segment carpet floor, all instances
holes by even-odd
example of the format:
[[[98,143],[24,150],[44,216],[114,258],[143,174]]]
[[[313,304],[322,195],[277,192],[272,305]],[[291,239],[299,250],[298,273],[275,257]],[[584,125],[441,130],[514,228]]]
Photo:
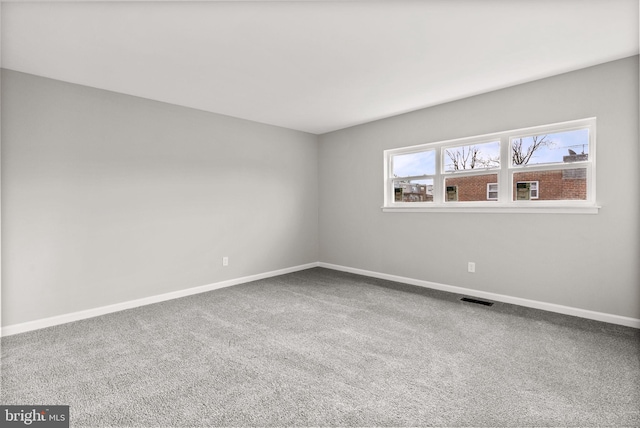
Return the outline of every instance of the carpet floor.
[[[70,405],[71,427],[329,426],[616,426],[640,426],[640,330],[500,303],[489,307],[460,301],[458,295],[320,268],[316,268],[49,328],[2,338],[2,404]]]

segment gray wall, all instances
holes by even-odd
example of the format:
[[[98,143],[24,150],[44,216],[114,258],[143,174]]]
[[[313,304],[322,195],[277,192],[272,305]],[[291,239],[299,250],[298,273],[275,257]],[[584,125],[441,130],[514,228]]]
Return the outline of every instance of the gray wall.
[[[5,326],[294,266],[318,260],[318,195],[317,136],[275,127],[4,70],[2,74],[2,322]],[[230,267],[222,268],[221,257],[230,256]]]
[[[619,315],[640,318],[640,190],[638,127],[638,56],[318,136],[4,70],[2,84],[2,325],[6,326],[318,261]],[[597,116],[597,199],[602,208],[598,215],[428,213],[383,213],[383,153],[385,149],[587,117]],[[476,261],[476,274],[466,273],[466,261]],[[230,256],[230,267],[222,268],[221,257]]]
[[[638,127],[638,56],[513,87],[323,135],[319,146],[320,184],[320,259],[324,262],[373,271],[629,317],[640,318],[640,189]],[[383,213],[383,150],[393,148],[583,118],[597,116],[597,199],[602,208],[598,215],[539,214],[405,213]],[[467,273],[467,261],[476,261],[476,274]]]

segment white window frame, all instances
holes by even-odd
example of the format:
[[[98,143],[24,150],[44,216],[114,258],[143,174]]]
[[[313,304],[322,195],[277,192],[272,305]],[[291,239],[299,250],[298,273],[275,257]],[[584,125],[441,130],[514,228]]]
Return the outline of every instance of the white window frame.
[[[384,150],[384,203],[382,208],[383,212],[465,212],[564,213],[597,214],[600,207],[596,203],[595,175],[596,155],[596,117],[506,131],[483,135]],[[511,156],[511,141],[516,138],[570,131],[588,128],[589,139],[588,160],[573,162],[569,165],[565,163],[557,163],[526,165],[512,165]],[[534,200],[513,200],[514,174],[525,171],[549,171],[567,169],[586,169],[587,200]],[[435,149],[436,168],[435,174],[416,177],[402,177],[406,180],[433,179],[433,201],[423,202],[394,202],[393,183],[399,179],[393,177],[393,156],[420,152]],[[457,146],[487,143],[500,140],[500,167],[445,172],[445,150]],[[498,199],[488,199],[489,188],[487,185],[487,201],[445,201],[445,178],[462,177],[489,174],[497,174]],[[537,191],[539,199],[539,183]]]
[[[499,188],[497,181],[496,183],[487,183],[487,186],[486,199],[490,201],[496,201],[498,200],[498,196]],[[496,193],[496,197],[490,197],[490,193]],[[495,186],[495,190],[491,190],[491,186]]]
[[[395,202],[394,182],[401,182],[407,180],[434,180],[434,190],[435,188],[435,178],[438,173],[432,175],[430,174],[402,177],[393,177],[393,166],[392,157],[388,157],[388,168],[389,182],[391,186],[390,195],[393,204],[399,206],[430,203],[428,202]],[[414,149],[408,148],[408,150],[402,151],[399,155],[418,153],[434,150],[428,147],[418,146]],[[387,161],[385,156],[385,166]],[[388,170],[386,166],[384,170]]]
[[[539,181],[530,181],[530,199],[539,199]],[[534,188],[534,184],[535,186],[535,191]],[[535,197],[534,194],[534,190],[535,192]]]

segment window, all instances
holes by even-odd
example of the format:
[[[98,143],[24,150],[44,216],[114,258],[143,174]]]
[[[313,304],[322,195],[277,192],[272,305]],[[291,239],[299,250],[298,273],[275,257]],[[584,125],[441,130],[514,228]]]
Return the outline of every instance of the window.
[[[497,200],[498,198],[498,184],[496,183],[487,183],[487,200]]]
[[[584,201],[588,199],[588,170],[592,164],[589,160],[589,127],[558,132],[548,132],[517,136],[510,139],[512,154],[512,164],[514,180],[516,184],[515,200],[564,201]],[[524,185],[530,183],[529,199],[525,199]],[[574,168],[583,164],[585,168]]]
[[[412,210],[437,211],[457,210],[537,212],[597,212],[595,201],[595,118],[579,120],[415,146],[386,150],[384,154],[385,168],[384,211]]]
[[[446,185],[446,201],[458,201],[458,186],[454,185]]]
[[[390,156],[389,162],[392,174],[393,194],[393,203],[424,203],[433,201],[433,193],[436,161],[435,160],[435,150],[422,150]]]
[[[529,182],[516,182],[516,191],[515,200],[527,200],[538,199],[538,181],[533,181]]]

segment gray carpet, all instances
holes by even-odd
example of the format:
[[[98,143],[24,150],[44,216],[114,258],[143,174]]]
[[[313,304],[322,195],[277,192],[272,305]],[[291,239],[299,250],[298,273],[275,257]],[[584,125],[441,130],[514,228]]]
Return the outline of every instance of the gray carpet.
[[[491,307],[458,301],[461,296],[318,268],[23,334],[2,338],[2,404],[70,404],[72,426],[200,427],[207,426],[640,426],[640,332],[634,329],[498,303]]]

